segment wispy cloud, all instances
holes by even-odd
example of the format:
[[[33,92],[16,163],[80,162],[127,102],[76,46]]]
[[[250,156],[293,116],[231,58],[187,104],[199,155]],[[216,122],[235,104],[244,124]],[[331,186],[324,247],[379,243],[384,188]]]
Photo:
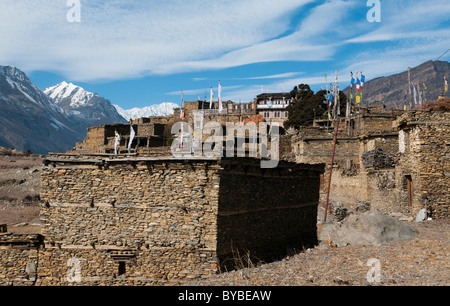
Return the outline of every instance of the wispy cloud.
[[[209,95],[209,90],[211,89],[202,88],[198,88],[196,89],[191,89],[176,91],[167,92],[166,94],[168,95],[181,96],[181,92],[183,92],[183,95],[197,95],[197,94],[202,97],[206,89],[207,91],[208,89],[208,97]],[[244,87],[241,85],[235,85],[231,86],[222,86],[222,93],[227,93],[227,91],[231,91]],[[212,91],[217,92],[217,88],[214,88]],[[215,97],[217,98],[217,93],[215,93]]]
[[[283,87],[287,90],[301,83],[319,86],[325,83],[324,76],[338,70],[344,80],[350,71],[363,70],[372,78],[401,71],[427,60],[436,58],[450,47],[449,0],[416,1],[408,0],[382,1],[381,23],[369,23],[366,19],[366,1],[354,0],[239,0],[200,0],[194,1],[172,0],[139,0],[81,1],[81,23],[69,23],[66,19],[67,10],[66,1],[43,0],[0,1],[0,64],[13,64],[28,72],[38,70],[57,72],[74,81],[90,82],[104,80],[119,80],[136,78],[149,75],[169,75],[187,72],[199,72],[195,77],[189,75],[190,80],[197,82],[183,92],[193,95],[204,92],[199,82],[208,81],[200,72],[217,70],[259,63],[284,62],[308,63],[308,68],[317,63],[322,67],[295,70],[255,71],[253,76],[242,78],[235,76],[231,85],[223,88],[226,98],[248,100],[262,91],[260,80],[264,80],[264,90],[280,91]],[[181,92],[170,92],[170,96]]]
[[[313,0],[287,0],[279,2],[268,0],[253,0],[235,1],[229,0],[169,1],[127,1],[121,0],[107,1],[81,1],[81,23],[67,23],[66,14],[69,9],[64,1],[57,2],[49,0],[38,1],[24,0],[22,1],[1,1],[0,6],[0,28],[3,41],[8,41],[0,47],[0,57],[2,61],[19,63],[27,70],[41,69],[54,70],[79,80],[114,79],[134,77],[162,71],[161,67],[174,65],[170,73],[179,72],[176,64],[215,58],[233,51],[264,42],[283,33],[289,29],[289,16],[291,11]]]
[[[303,72],[289,72],[287,73],[277,74],[273,75],[261,76],[254,77],[240,78],[235,78],[238,80],[253,80],[272,79],[278,79],[291,78],[300,74],[303,74]]]

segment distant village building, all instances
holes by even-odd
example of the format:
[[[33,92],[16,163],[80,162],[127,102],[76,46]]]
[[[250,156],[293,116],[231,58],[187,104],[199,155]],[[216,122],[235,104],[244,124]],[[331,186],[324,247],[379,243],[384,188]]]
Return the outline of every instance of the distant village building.
[[[174,109],[174,117],[179,118],[189,123],[193,122],[194,113],[202,112],[206,116],[223,123],[230,122],[241,122],[244,118],[256,114],[254,102],[249,102],[241,103],[230,101],[222,101],[222,111],[219,111],[218,101],[214,101],[211,103],[208,101],[203,101],[199,100],[197,101],[185,101],[183,107],[177,108]],[[180,117],[180,111],[183,111],[183,115]]]
[[[117,149],[117,153],[128,153],[128,147],[130,140],[131,126],[136,134],[133,138],[130,148],[130,152],[137,153],[148,153],[153,149],[163,147],[165,144],[165,124],[157,123],[150,123],[150,119],[146,118],[142,118],[138,120],[133,120],[133,123],[129,124],[111,124],[92,127],[88,128],[88,134],[82,143],[77,143],[76,146],[72,152],[81,153],[95,153],[114,154]],[[120,137],[119,142],[116,147],[115,140],[115,135],[116,131]]]
[[[270,93],[257,96],[254,101],[244,103],[229,101],[222,101],[222,110],[219,111],[218,101],[185,101],[183,107],[175,108],[173,114],[168,116],[141,118],[131,121],[127,124],[113,124],[90,127],[87,135],[83,142],[77,144],[71,152],[83,154],[96,153],[112,154],[116,152],[120,154],[133,153],[157,155],[170,152],[171,128],[175,122],[183,121],[193,126],[195,118],[202,118],[203,124],[210,122],[217,122],[225,128],[227,123],[245,124],[250,121],[255,121],[255,116],[259,116],[257,122],[264,122],[268,125],[278,122],[283,133],[283,123],[288,119],[288,113],[286,109],[290,102],[290,94],[286,93]],[[128,150],[130,138],[131,125],[135,133],[130,149]],[[115,144],[115,131],[120,135],[120,141],[118,145]]]
[[[257,114],[261,115],[267,122],[278,122],[281,126],[288,119],[289,115],[287,108],[291,102],[291,97],[290,93],[264,93],[257,96],[255,100]]]
[[[341,120],[337,138],[333,168],[330,168],[333,152],[333,141],[337,122],[333,120],[325,124],[321,120],[313,127],[306,127],[294,133],[282,137],[281,155],[284,159],[301,163],[326,163],[326,168],[321,181],[321,202],[319,208],[319,220],[323,217],[331,169],[330,199],[355,208],[369,204],[369,209],[386,213],[401,213],[407,216],[415,216],[420,209],[426,208],[431,218],[448,218],[450,202],[448,185],[450,187],[450,164],[448,155],[450,134],[450,111],[427,111],[415,110],[407,111],[381,110],[374,107],[363,107],[360,113],[347,120]]]
[[[387,109],[383,106],[362,106],[359,111],[340,121],[331,186],[331,198],[343,198],[355,205],[359,203],[370,203],[372,209],[389,213],[400,212],[411,216],[422,208],[428,207],[430,215],[447,217],[448,198],[442,196],[426,204],[422,199],[432,199],[431,194],[436,195],[437,191],[430,192],[438,185],[430,183],[425,184],[424,176],[430,176],[431,171],[425,170],[426,165],[425,160],[429,161],[430,156],[438,156],[434,169],[439,172],[434,177],[443,184],[448,182],[449,167],[445,149],[447,145],[445,139],[436,142],[437,137],[448,137],[447,121],[448,111],[395,110]],[[285,119],[277,117],[291,102],[288,94],[265,93],[257,96],[253,102],[245,103],[223,102],[223,111],[219,113],[217,100],[212,105],[207,101],[192,101],[184,103],[183,115],[180,119],[180,108],[174,110],[174,115],[155,118],[142,118],[132,122],[136,135],[131,147],[131,152],[153,156],[170,154],[170,148],[167,141],[171,136],[169,131],[173,123],[182,120],[193,126],[200,124],[193,121],[201,119],[205,124],[211,121],[218,122],[225,128],[227,122],[244,124],[250,121],[270,123],[277,122],[281,124]],[[292,162],[307,163],[325,163],[327,168],[322,178],[321,199],[321,209],[323,209],[330,170],[334,134],[337,120],[314,119],[314,127],[305,127],[295,132],[291,131],[281,139],[280,149],[282,158]],[[119,153],[128,153],[130,124],[92,127],[83,143],[79,144],[72,153],[105,153],[110,154],[114,152],[114,132],[118,130],[122,137],[119,147]],[[247,134],[245,142],[247,150],[254,136]],[[439,144],[444,147],[431,150],[423,150]],[[419,120],[411,119],[413,113],[423,118]],[[418,143],[415,151],[408,151],[410,146]],[[395,163],[382,163],[381,160],[395,160]],[[423,169],[421,174],[417,173],[417,169]],[[369,160],[378,160],[375,164]],[[224,149],[226,145],[224,136]]]

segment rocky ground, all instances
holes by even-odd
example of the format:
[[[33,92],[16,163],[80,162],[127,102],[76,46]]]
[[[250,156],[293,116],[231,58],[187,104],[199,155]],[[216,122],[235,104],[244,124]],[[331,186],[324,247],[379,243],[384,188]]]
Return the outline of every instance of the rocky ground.
[[[407,222],[419,230],[417,237],[410,240],[393,242],[382,246],[362,246],[350,245],[343,247],[329,247],[325,241],[321,245],[280,261],[221,274],[195,281],[189,284],[195,286],[342,286],[365,286],[369,285],[388,286],[448,286],[450,282],[450,234],[450,222],[446,220],[433,220],[419,223],[413,222]],[[379,280],[375,277],[379,275]]]
[[[7,224],[9,231],[19,232],[30,230],[39,230],[39,212],[40,208],[39,201],[39,179],[42,162],[41,157],[36,155],[31,155],[13,150],[4,148],[0,148],[0,224]]]
[[[274,263],[255,263],[251,266],[240,270],[224,273],[193,281],[187,285],[201,286],[350,286],[380,285],[385,286],[448,286],[450,282],[450,220],[430,220],[416,223],[411,217],[406,223],[416,228],[419,232],[413,239],[396,241],[380,246],[371,246],[351,245],[336,247],[321,234],[329,224],[318,224],[318,230],[320,245]],[[31,155],[0,148],[0,224],[7,224],[9,232],[40,232],[39,213],[39,178],[42,161],[40,156]],[[335,209],[334,218],[330,218],[330,222],[342,221],[340,215],[345,216],[345,209]],[[365,211],[362,204],[355,209]]]

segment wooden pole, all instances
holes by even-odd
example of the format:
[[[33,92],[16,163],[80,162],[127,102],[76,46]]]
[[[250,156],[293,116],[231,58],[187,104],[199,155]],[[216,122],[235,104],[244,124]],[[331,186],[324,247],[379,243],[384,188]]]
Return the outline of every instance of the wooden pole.
[[[334,162],[335,152],[336,147],[337,139],[339,128],[340,118],[338,117],[337,121],[335,134],[334,138],[334,142],[332,154],[332,158],[330,168],[330,172],[328,186],[326,202],[324,219],[324,223],[326,222],[328,209],[329,199],[330,190],[332,174]]]

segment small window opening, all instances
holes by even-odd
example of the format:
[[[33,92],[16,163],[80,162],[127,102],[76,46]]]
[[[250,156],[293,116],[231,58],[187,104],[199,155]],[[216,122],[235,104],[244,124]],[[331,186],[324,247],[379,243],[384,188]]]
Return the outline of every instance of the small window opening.
[[[119,264],[118,269],[118,273],[119,277],[120,275],[124,275],[126,272],[126,266],[124,261],[120,261]]]

